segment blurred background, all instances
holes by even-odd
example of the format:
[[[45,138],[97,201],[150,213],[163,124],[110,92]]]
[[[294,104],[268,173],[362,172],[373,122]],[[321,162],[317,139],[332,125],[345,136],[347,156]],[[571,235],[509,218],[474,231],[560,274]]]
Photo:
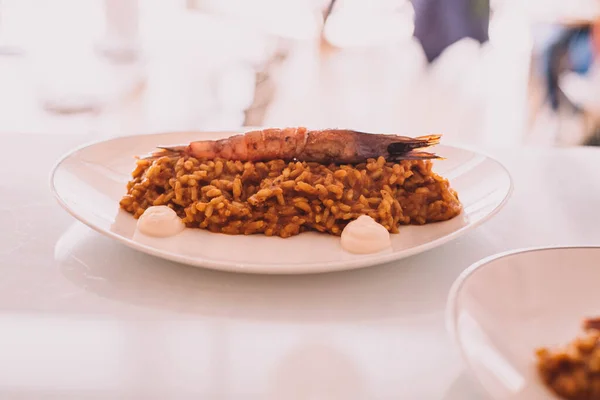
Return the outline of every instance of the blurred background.
[[[160,131],[237,129],[243,126],[307,126],[313,128],[339,127],[411,135],[443,133],[445,142],[476,146],[555,146],[598,145],[600,113],[600,0],[367,0],[0,0],[0,132],[21,132],[64,135],[86,135],[96,139]]]

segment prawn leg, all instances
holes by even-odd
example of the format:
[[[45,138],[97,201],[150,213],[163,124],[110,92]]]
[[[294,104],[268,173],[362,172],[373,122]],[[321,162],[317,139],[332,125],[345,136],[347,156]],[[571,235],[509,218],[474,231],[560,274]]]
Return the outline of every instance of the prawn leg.
[[[427,152],[419,151],[410,151],[404,154],[394,155],[389,157],[389,161],[413,160],[428,160],[435,159],[444,160],[444,158],[436,154]]]

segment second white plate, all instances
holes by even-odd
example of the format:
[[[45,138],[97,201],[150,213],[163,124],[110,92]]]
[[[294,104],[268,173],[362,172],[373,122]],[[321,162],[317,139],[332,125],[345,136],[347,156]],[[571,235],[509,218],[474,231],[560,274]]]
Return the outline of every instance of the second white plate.
[[[177,132],[123,137],[89,145],[76,150],[65,156],[54,168],[51,179],[52,189],[60,204],[73,216],[97,231],[140,251],[170,260],[191,265],[220,270],[255,273],[294,274],[336,271],[370,266],[404,258],[439,246],[474,228],[499,211],[510,195],[512,188],[510,175],[500,163],[484,155],[467,150],[443,145],[436,146],[435,151],[447,159],[435,162],[434,170],[448,179],[457,191],[464,208],[464,213],[449,221],[421,226],[402,226],[399,234],[392,235],[392,249],[388,252],[366,255],[349,254],[341,248],[339,238],[319,233],[305,233],[285,239],[260,235],[236,236],[212,233],[204,230],[188,229],[173,238],[152,239],[136,235],[136,220],[129,214],[121,210],[119,205],[135,162],[134,156],[150,152],[158,145],[187,143],[194,140],[223,138],[238,132]]]
[[[449,331],[459,348],[468,367],[494,400],[541,400],[558,399],[543,383],[537,373],[535,352],[538,347],[562,347],[582,333],[581,326],[583,319],[600,315],[600,293],[597,288],[597,283],[600,279],[598,264],[600,257],[600,247],[566,247],[562,248],[542,248],[518,250],[496,255],[476,263],[463,272],[453,285],[448,299],[447,320]]]

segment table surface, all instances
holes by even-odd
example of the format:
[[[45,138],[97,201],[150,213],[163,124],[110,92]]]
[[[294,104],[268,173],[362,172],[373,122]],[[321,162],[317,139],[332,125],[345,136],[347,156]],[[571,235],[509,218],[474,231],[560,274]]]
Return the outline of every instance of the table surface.
[[[50,169],[63,153],[96,137],[80,135],[1,134],[5,148],[22,150],[7,151],[0,160],[4,178],[0,183],[0,214],[3,227],[0,231],[0,398],[39,399],[137,398],[284,399],[326,398],[331,399],[482,399],[486,397],[466,371],[455,346],[449,341],[444,324],[444,309],[449,288],[460,272],[477,260],[501,251],[530,246],[600,244],[597,203],[600,193],[600,150],[589,148],[529,148],[488,150],[513,173],[515,189],[511,200],[498,215],[469,234],[429,252],[386,265],[346,272],[306,276],[265,276],[222,273],[175,264],[137,252],[100,235],[70,217],[53,199],[48,184]],[[35,156],[23,162],[22,149]]]

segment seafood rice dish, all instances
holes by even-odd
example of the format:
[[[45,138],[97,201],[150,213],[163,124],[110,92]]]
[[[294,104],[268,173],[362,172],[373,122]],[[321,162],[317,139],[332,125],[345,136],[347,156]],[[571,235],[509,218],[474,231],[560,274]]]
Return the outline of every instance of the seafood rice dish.
[[[307,231],[316,231],[338,236],[349,222],[367,214],[392,233],[398,233],[399,226],[413,224],[419,225],[448,220],[461,213],[462,207],[457,194],[447,180],[434,172],[432,160],[441,158],[434,154],[419,150],[439,143],[440,135],[412,138],[398,135],[365,133],[348,130],[311,130],[302,127],[294,128],[257,130],[219,140],[196,141],[182,146],[159,147],[157,151],[137,160],[120,207],[138,219],[149,206],[167,205],[176,212],[188,228],[199,228],[226,234],[261,234],[286,238]]]
[[[583,333],[576,337],[565,345],[554,348],[543,347],[536,350],[537,366],[537,371],[543,382],[550,391],[562,399],[575,400],[600,400],[600,318],[588,318],[583,321]]]

